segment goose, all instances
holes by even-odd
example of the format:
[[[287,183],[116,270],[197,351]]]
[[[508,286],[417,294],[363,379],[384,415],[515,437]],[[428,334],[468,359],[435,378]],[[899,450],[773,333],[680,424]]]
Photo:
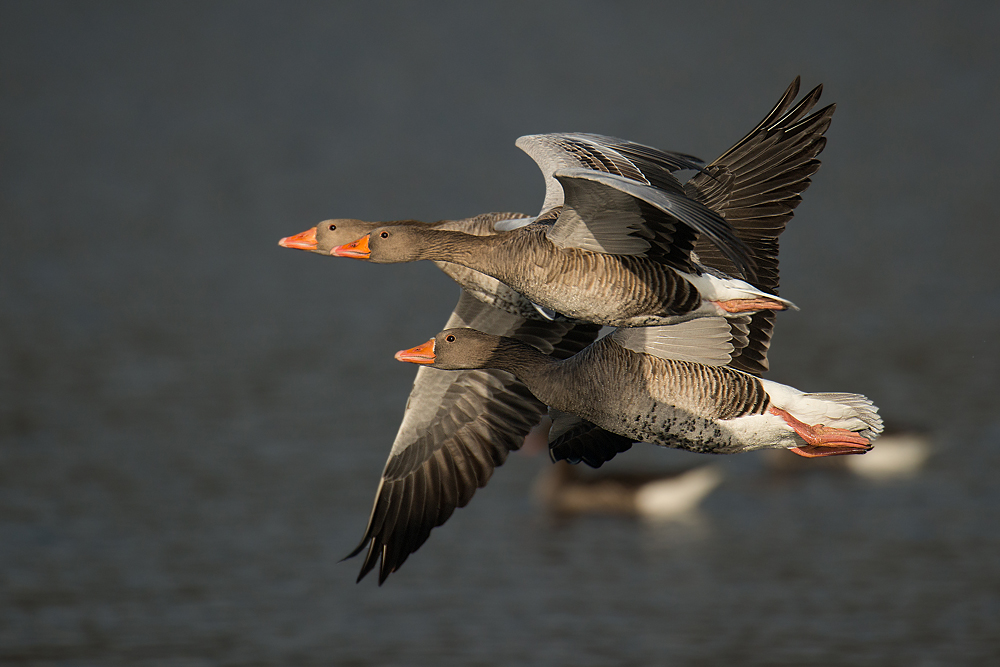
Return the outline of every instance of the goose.
[[[702,169],[705,165],[701,159],[691,155],[661,150],[609,136],[594,134],[577,134],[572,147],[560,158],[578,168],[626,174],[640,183],[667,184],[673,179],[669,172],[679,169]],[[375,228],[385,226],[403,226],[442,231],[454,231],[475,236],[486,236],[536,222],[538,218],[519,213],[487,213],[468,218],[427,223],[415,220],[402,220],[390,222],[370,222],[354,219],[330,219],[300,233],[279,240],[279,246],[304,250],[325,255],[337,255],[334,249],[368,234]],[[534,304],[494,278],[460,265],[437,260],[436,265],[467,291],[486,303],[528,319],[542,318],[564,322],[568,319],[553,311]],[[571,135],[538,135],[566,142]],[[627,165],[621,162],[618,150],[632,156]],[[366,259],[355,253],[347,255],[357,259]]]
[[[569,166],[592,135],[572,134],[528,135],[515,142],[540,165],[548,186],[542,212],[537,218],[496,225],[497,233],[486,236],[415,226],[382,226],[353,242],[332,248],[331,254],[385,263],[426,259],[458,263],[496,278],[542,308],[572,318],[615,327],[662,325],[702,316],[734,316],[796,307],[791,302],[757,288],[756,262],[737,228],[763,251],[763,281],[767,282],[779,235],[817,169],[835,104],[805,117],[817,102],[823,89],[820,85],[791,107],[800,86],[797,78],[763,121],[733,147],[682,186],[673,174],[680,165],[643,163],[644,173],[629,167],[646,155],[632,144],[601,147],[603,171]],[[729,268],[729,273],[711,266],[712,262]],[[701,262],[700,250],[711,260]]]
[[[722,482],[723,474],[716,465],[704,465],[671,473],[621,473],[585,476],[577,472],[578,468],[564,461],[560,461],[546,468],[535,481],[533,492],[536,499],[551,512],[558,514],[597,514],[632,515],[652,519],[667,519],[685,516],[695,509],[704,498]]]
[[[420,419],[405,417],[383,472],[364,536],[349,558],[368,548],[358,581],[379,565],[379,585],[428,539],[431,529],[444,523],[456,507],[464,506],[510,451],[516,448],[546,405],[553,421],[548,440],[553,461],[585,462],[595,468],[640,441],[710,453],[732,453],[767,447],[782,447],[808,458],[866,452],[882,427],[875,406],[858,394],[806,394],[732,367],[733,355],[740,352],[739,330],[724,318],[703,318],[663,327],[620,329],[573,354],[596,335],[596,329],[568,332],[556,354],[544,355],[544,346],[466,328],[449,328],[423,345],[397,353],[397,359],[421,365],[407,409]],[[717,484],[716,473],[704,473],[684,482],[680,491],[672,483],[651,487],[633,499],[642,514],[663,516],[678,510],[676,495],[681,491],[699,491],[689,496],[690,506]],[[448,381],[440,375],[457,375],[486,367],[506,371],[509,385],[495,388],[490,401],[505,403],[504,408],[484,411],[464,394],[490,383],[474,377],[443,389],[423,389],[421,385]],[[531,416],[506,429],[503,421],[509,414],[507,392],[525,392],[535,398]],[[514,316],[488,307],[466,293],[449,322],[459,321],[466,306],[499,321]],[[462,359],[461,351],[440,353],[438,338],[451,346],[470,335],[479,357]],[[503,447],[490,447],[480,436],[484,427],[505,438]],[[511,358],[481,353],[489,345],[515,350]],[[450,437],[441,430],[457,426],[464,437]],[[527,322],[543,330],[560,323]],[[423,370],[440,370],[436,376],[420,376]],[[764,337],[761,350],[765,360],[769,338]],[[521,393],[522,409],[531,402]]]
[[[874,480],[884,480],[910,477],[916,474],[932,454],[931,440],[928,434],[919,430],[899,430],[880,435],[878,447],[864,457],[848,457],[845,461],[847,469],[854,474]]]
[[[784,448],[806,457],[864,453],[883,428],[875,406],[863,395],[846,393],[808,393],[728,367],[733,349],[731,328],[725,318],[709,317],[661,327],[621,328],[593,343],[574,356],[560,360],[512,338],[488,334],[469,328],[446,329],[420,346],[397,352],[397,360],[448,370],[492,368],[508,371],[524,383],[531,393],[548,406],[554,417],[550,441],[586,422],[630,440],[703,453],[729,454],[768,448]]]

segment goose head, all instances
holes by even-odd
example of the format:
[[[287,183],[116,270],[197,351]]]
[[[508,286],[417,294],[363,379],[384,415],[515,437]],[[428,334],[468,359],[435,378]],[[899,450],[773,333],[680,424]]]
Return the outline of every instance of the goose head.
[[[455,328],[442,331],[424,344],[396,353],[395,358],[400,361],[431,366],[435,368],[450,370],[461,370],[483,368],[490,368],[500,344],[501,337],[484,333],[474,329],[464,328]]]
[[[354,250],[360,254],[367,252],[366,259],[376,263],[394,263],[415,261],[422,258],[422,252],[427,244],[427,232],[420,228],[412,226],[383,226],[373,230],[364,238],[357,241],[358,247]]]

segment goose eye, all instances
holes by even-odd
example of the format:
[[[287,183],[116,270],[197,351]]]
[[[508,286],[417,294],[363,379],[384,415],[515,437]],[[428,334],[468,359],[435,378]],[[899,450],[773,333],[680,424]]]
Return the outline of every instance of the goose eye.
[[[329,230],[333,231],[336,230],[336,225],[334,224],[330,224],[329,226]]]
[[[453,335],[449,335],[446,337],[446,341],[449,342],[454,342],[455,340],[455,336]]]
[[[388,232],[384,231],[380,233],[380,237],[384,239],[388,238],[389,234]]]

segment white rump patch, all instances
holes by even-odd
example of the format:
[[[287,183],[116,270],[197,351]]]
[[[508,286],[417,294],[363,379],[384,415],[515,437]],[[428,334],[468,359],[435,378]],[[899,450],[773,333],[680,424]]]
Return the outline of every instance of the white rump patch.
[[[842,393],[806,393],[789,386],[766,380],[759,379],[775,406],[786,411],[797,419],[810,425],[821,425],[853,431],[871,440],[883,430],[882,422],[872,401],[860,394]]]
[[[638,513],[654,519],[664,519],[684,514],[692,510],[715,488],[722,482],[723,475],[720,469],[713,465],[704,465],[671,478],[656,481],[646,484],[637,491],[635,500]]]

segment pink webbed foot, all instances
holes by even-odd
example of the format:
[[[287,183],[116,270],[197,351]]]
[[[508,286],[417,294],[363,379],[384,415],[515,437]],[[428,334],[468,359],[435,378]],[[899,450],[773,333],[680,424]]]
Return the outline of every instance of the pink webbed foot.
[[[776,300],[760,297],[762,298],[734,299],[723,301],[714,301],[713,303],[728,313],[751,313],[763,310],[786,310],[788,306],[784,303]]]
[[[862,454],[871,449],[872,445],[869,440],[849,430],[821,425],[809,425],[797,419],[787,412],[772,406],[767,409],[772,413],[782,418],[807,444],[803,446],[789,449],[800,456],[812,458],[817,457],[852,454]]]

